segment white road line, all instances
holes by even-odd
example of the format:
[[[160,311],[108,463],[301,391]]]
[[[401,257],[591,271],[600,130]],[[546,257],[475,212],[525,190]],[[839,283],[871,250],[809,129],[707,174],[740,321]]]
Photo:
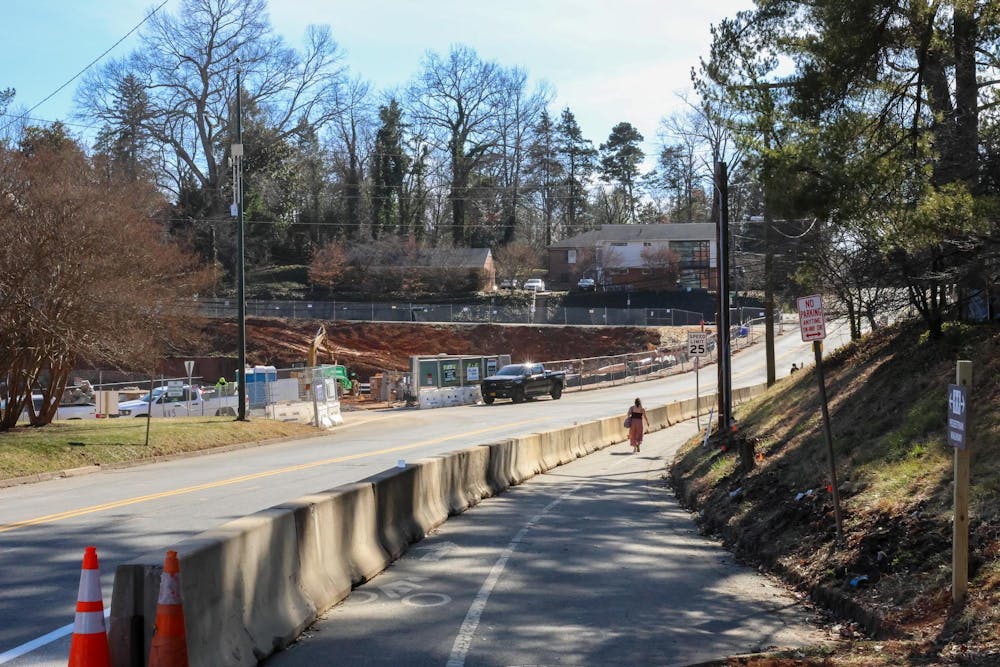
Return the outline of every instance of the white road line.
[[[35,639],[0,654],[0,665],[4,664],[29,653],[41,647],[58,640],[72,633],[74,628],[74,622],[69,624]],[[105,620],[110,616],[110,605],[104,611]]]
[[[508,561],[529,530],[549,512],[592,480],[585,479],[546,506],[540,513],[534,516],[522,527],[504,550],[494,565],[472,603],[457,635],[446,667],[464,667],[470,646],[489,598],[504,570]],[[629,457],[611,465],[610,470],[631,460]]]

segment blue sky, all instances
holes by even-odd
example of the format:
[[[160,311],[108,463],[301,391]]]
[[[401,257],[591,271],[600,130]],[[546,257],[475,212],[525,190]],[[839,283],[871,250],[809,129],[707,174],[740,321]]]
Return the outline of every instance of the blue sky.
[[[474,47],[482,58],[525,68],[534,81],[547,80],[556,91],[555,112],[567,105],[574,111],[587,138],[599,145],[618,121],[632,122],[646,138],[646,152],[653,152],[659,119],[678,108],[677,93],[689,88],[689,71],[708,50],[709,25],[752,6],[751,0],[509,0],[368,0],[269,0],[272,25],[291,44],[298,45],[308,23],[327,24],[345,52],[347,67],[382,90],[405,84],[417,71],[425,51],[446,52],[451,44],[460,43]],[[0,0],[4,15],[0,53],[0,88],[15,87],[17,108],[32,108],[122,37],[161,0]],[[31,113],[35,119],[68,119],[77,82]],[[108,55],[120,57],[140,45],[135,34]],[[181,0],[168,0],[162,11],[176,11]]]

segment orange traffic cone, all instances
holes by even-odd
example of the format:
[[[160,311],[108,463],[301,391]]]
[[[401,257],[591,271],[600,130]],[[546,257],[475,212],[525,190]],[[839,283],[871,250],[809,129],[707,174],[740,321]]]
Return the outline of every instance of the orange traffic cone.
[[[101,589],[99,567],[96,547],[87,546],[83,560],[72,639],[68,663],[69,667],[110,667],[109,646],[105,628],[103,603]]]
[[[176,551],[170,550],[166,556],[160,586],[154,636],[151,643],[148,667],[188,667],[185,626],[180,588],[179,563]]]

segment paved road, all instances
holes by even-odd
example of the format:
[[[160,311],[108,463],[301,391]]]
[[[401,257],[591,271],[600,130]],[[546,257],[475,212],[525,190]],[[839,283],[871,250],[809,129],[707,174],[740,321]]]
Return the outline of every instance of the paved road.
[[[204,456],[0,490],[0,664],[37,664],[45,650],[65,656],[84,545],[98,545],[106,606],[109,602],[115,566],[148,552],[166,550],[178,542],[214,526],[304,494],[355,481],[395,465],[399,458],[411,460],[468,446],[621,413],[637,395],[650,407],[694,396],[693,372],[665,379],[591,391],[567,393],[559,402],[546,399],[516,405],[506,402],[488,406],[467,406],[430,410],[400,410],[371,413],[347,413],[345,425],[317,438],[228,453]],[[762,344],[737,353],[733,360],[734,386],[752,385],[764,381]],[[795,328],[777,339],[777,371],[785,375],[792,362],[809,361],[812,352],[800,340]],[[63,629],[62,639],[42,641],[44,649],[37,649],[15,662],[11,657],[46,634]],[[700,371],[701,388],[706,394],[715,390],[715,366]],[[846,336],[831,329],[830,350],[847,340]]]
[[[637,665],[683,665],[776,646],[799,646],[823,641],[825,636],[808,622],[807,613],[779,586],[754,571],[734,564],[731,556],[717,544],[698,535],[690,515],[676,504],[662,477],[678,446],[696,432],[691,422],[647,436],[641,455],[633,455],[628,445],[616,445],[543,474],[446,522],[385,572],[359,588],[306,632],[299,642],[265,662],[270,667],[302,667],[329,664],[376,666]]]

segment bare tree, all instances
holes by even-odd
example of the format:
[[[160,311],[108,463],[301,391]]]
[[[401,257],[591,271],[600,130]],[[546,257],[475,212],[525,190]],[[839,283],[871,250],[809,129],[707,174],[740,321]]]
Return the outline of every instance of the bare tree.
[[[342,81],[341,54],[327,27],[308,27],[305,48],[300,52],[286,45],[270,26],[265,0],[183,0],[176,15],[156,13],[141,36],[143,47],[124,59],[112,62],[86,77],[76,96],[82,114],[98,118],[113,128],[122,126],[120,92],[130,76],[144,83],[149,97],[139,127],[163,148],[164,173],[172,182],[160,183],[179,195],[187,176],[200,188],[218,198],[225,176],[225,153],[231,141],[237,67],[242,68],[243,96],[263,110],[281,140],[296,134],[307,124],[319,129],[341,113],[334,96]]]
[[[532,270],[542,265],[541,257],[537,249],[526,243],[516,241],[495,250],[494,259],[498,268],[498,273],[501,278],[508,279],[516,279],[520,280],[531,275]]]
[[[0,430],[12,428],[26,406],[35,426],[52,420],[72,369],[79,359],[133,368],[151,369],[179,320],[169,317],[180,297],[192,297],[205,285],[205,275],[177,246],[163,241],[160,227],[151,221],[151,216],[165,207],[161,197],[150,185],[128,179],[106,180],[106,169],[89,161],[77,145],[62,141],[46,144],[34,141],[31,152],[0,150],[0,267],[0,376],[8,381],[2,392],[7,405],[0,418]],[[29,398],[45,373],[47,379],[42,406],[37,415]]]
[[[482,61],[472,48],[456,45],[445,58],[432,52],[425,57],[422,71],[411,85],[407,96],[412,115],[416,122],[428,128],[429,138],[438,150],[446,154],[450,169],[449,197],[452,213],[452,241],[456,246],[466,245],[470,237],[467,218],[472,176],[489,158],[501,142],[500,119],[503,98],[507,91],[504,71],[497,63]]]
[[[362,186],[374,146],[376,127],[376,113],[370,94],[370,85],[359,78],[353,78],[335,97],[337,105],[343,112],[332,125],[333,139],[331,149],[335,171],[340,176],[341,194],[344,203],[345,237],[352,240],[358,239],[361,231],[363,193]]]
[[[514,238],[518,222],[517,218],[531,134],[552,96],[551,90],[544,85],[529,93],[527,89],[527,72],[520,68],[513,68],[504,74],[505,95],[501,98],[499,112],[500,131],[499,160],[501,165],[499,183],[502,190],[502,229],[500,241],[509,244]]]

